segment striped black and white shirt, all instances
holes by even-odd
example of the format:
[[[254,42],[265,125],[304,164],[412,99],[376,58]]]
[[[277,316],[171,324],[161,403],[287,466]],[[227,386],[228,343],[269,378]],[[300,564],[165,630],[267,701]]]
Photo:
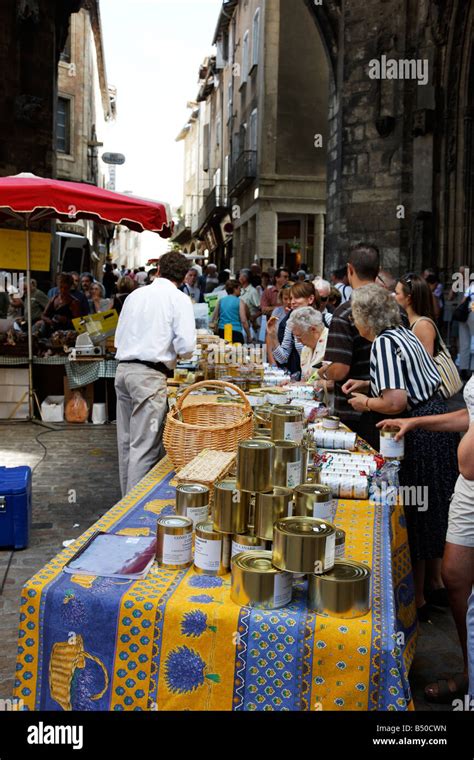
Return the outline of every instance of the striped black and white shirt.
[[[280,364],[284,366],[287,362],[294,346],[300,355],[304,347],[300,340],[295,338],[287,322],[285,329],[283,340],[276,348],[272,349],[273,358]]]
[[[376,338],[371,348],[370,365],[371,393],[372,397],[379,397],[384,389],[398,389],[406,391],[410,408],[429,400],[437,391],[441,383],[441,379],[435,363],[417,337],[410,330],[402,327],[387,329]]]
[[[335,382],[334,401],[334,411],[343,421],[349,425],[361,419],[362,413],[354,410],[348,402],[348,397],[342,392],[342,386],[348,378],[370,380],[370,368],[369,368],[371,344],[360,335],[353,322],[351,301],[349,300],[339,305],[332,316],[324,360],[333,363],[341,363],[350,366],[348,374],[345,379],[340,382]]]

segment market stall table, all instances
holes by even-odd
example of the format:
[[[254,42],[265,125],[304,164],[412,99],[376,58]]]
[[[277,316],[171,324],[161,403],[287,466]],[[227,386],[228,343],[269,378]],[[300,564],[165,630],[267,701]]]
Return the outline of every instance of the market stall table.
[[[146,579],[138,582],[63,574],[62,567],[96,530],[131,535],[153,535],[158,515],[174,512],[173,470],[165,458],[147,477],[71,546],[60,553],[26,584],[22,594],[15,696],[23,701],[27,710],[296,710],[405,710],[413,708],[407,674],[413,658],[416,640],[416,618],[409,553],[403,508],[363,501],[339,501],[336,523],[346,531],[346,557],[362,561],[372,569],[371,612],[362,618],[347,620],[313,614],[306,609],[306,581],[296,582],[292,604],[272,612],[239,607],[230,601],[230,574],[223,577],[198,576],[193,570],[171,571],[153,567]]]
[[[109,358],[96,359],[89,361],[71,362],[66,355],[54,355],[47,357],[33,357],[33,364],[51,366],[64,365],[69,384],[70,389],[76,389],[97,381],[99,379],[114,379],[118,362],[114,358],[108,359]],[[23,357],[12,357],[0,356],[0,366],[5,366],[16,367],[23,366],[28,364],[28,359]]]

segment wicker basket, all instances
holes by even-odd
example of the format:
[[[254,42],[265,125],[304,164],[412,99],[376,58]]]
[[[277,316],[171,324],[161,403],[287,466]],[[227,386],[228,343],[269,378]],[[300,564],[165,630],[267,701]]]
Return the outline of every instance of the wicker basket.
[[[233,452],[237,452],[239,442],[252,437],[253,429],[253,415],[251,406],[242,390],[231,384],[220,381],[205,381],[191,386],[179,397],[174,407],[167,416],[163,439],[167,453],[174,467],[178,469],[187,464],[204,449]],[[226,391],[232,391],[240,397],[238,402],[234,395],[228,403],[217,402],[217,396],[202,397],[199,404],[185,402],[190,393],[205,388],[214,388],[221,394]]]

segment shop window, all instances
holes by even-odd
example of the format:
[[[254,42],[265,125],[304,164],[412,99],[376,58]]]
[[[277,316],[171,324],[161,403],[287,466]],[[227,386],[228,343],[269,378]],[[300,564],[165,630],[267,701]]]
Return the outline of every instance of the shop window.
[[[249,68],[249,31],[246,31],[243,38],[242,57],[241,83],[242,85],[246,83],[248,78]]]
[[[71,102],[68,98],[60,97],[59,96],[57,104],[56,125],[56,148],[58,152],[70,154],[71,150],[71,141],[70,137],[71,131],[70,125],[71,119]]]
[[[257,10],[254,16],[253,25],[252,62],[252,68],[258,65],[259,60],[260,42],[260,9]]]

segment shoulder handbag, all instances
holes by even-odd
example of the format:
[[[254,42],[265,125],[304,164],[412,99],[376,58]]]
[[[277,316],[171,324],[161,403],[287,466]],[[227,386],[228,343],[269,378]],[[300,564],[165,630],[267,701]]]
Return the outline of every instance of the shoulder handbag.
[[[454,311],[452,317],[453,320],[458,322],[465,323],[468,319],[470,311],[470,298],[466,297],[457,307]]]
[[[441,378],[441,384],[439,391],[444,399],[449,399],[461,390],[463,383],[461,379],[457,368],[447,348],[435,323],[430,318],[420,318],[430,321],[436,330],[438,351],[433,358]],[[416,325],[419,320],[412,325],[412,330]]]

